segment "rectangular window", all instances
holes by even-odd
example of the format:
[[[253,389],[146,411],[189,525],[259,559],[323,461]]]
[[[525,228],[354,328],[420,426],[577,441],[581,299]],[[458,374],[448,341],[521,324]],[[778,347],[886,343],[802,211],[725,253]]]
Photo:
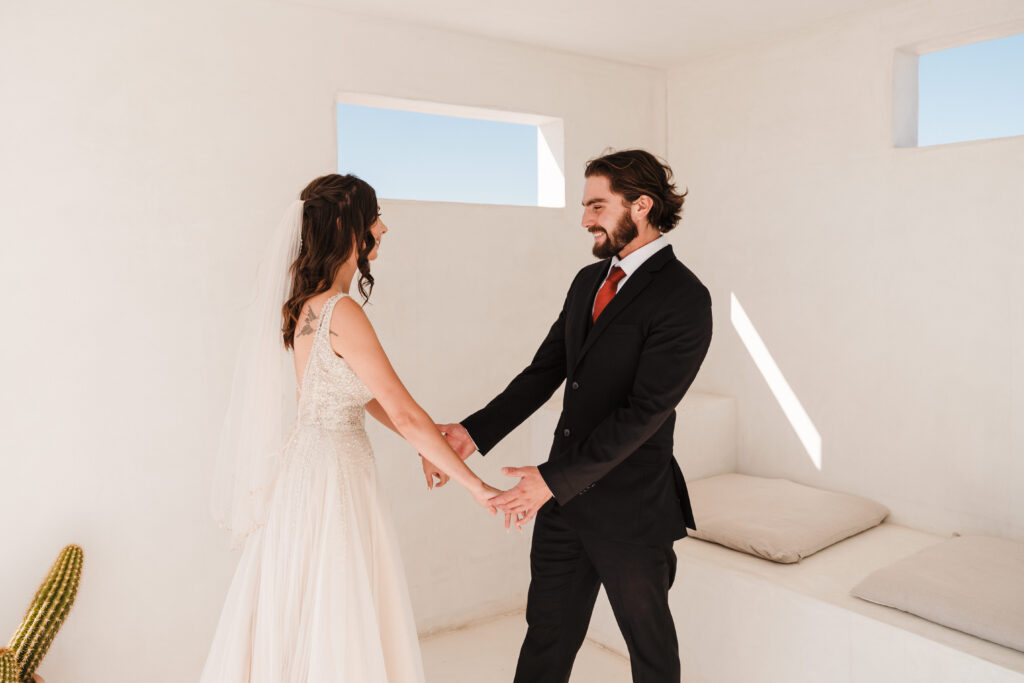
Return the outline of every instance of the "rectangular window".
[[[1024,135],[1024,34],[1011,36],[923,53],[905,52],[896,54],[896,146],[927,146],[977,140]]]
[[[466,203],[555,207],[565,206],[563,132],[562,119],[536,115],[350,93],[339,96],[337,114],[338,172],[358,175],[374,187],[381,198]]]

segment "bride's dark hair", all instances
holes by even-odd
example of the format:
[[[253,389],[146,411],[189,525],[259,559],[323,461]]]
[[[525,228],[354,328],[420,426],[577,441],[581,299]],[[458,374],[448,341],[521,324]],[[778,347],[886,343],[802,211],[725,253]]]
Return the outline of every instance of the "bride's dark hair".
[[[375,239],[370,229],[380,214],[375,191],[368,183],[353,175],[330,174],[315,179],[301,192],[300,199],[304,200],[301,234],[301,247],[297,258],[290,268],[292,283],[289,297],[283,307],[283,340],[286,348],[292,348],[295,331],[302,308],[310,298],[329,289],[342,265],[356,248],[358,269],[360,274],[358,288],[365,305],[372,291],[374,280],[371,275],[368,256],[375,246]]]

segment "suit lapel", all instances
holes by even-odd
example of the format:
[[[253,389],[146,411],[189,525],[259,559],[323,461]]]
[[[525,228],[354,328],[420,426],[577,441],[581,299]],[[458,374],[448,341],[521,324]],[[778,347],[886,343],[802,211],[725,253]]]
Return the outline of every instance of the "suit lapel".
[[[600,268],[595,268],[594,273],[581,289],[581,296],[577,298],[570,312],[569,325],[567,332],[567,348],[569,355],[569,367],[574,368],[580,354],[580,349],[584,344],[591,326],[591,321],[593,305],[597,292],[604,281],[608,272],[610,260],[605,260]]]
[[[653,255],[646,261],[629,278],[608,304],[586,336],[582,347],[571,365],[573,371],[594,343],[618,314],[650,284],[656,271],[675,256],[671,246],[666,246]],[[587,316],[592,316],[592,307],[597,291],[607,275],[607,268],[600,271],[598,280],[588,301],[589,305],[585,306]],[[588,323],[588,317],[583,317],[584,324]]]

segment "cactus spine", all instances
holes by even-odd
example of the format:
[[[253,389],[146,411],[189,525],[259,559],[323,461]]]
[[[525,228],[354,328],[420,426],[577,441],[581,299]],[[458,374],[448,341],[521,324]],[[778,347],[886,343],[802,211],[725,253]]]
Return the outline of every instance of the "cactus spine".
[[[20,669],[13,651],[5,648],[0,649],[0,683],[19,683],[20,679]]]
[[[83,551],[78,545],[68,545],[61,552],[45,580],[38,590],[22,623],[9,645],[15,656],[19,670],[18,674],[22,683],[31,683],[33,675],[51,645],[56,634],[70,610],[78,589],[83,561]]]

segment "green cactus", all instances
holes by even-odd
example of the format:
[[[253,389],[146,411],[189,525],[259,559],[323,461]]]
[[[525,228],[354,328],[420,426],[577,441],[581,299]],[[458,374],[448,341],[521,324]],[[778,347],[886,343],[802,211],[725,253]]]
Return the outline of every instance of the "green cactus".
[[[0,649],[0,683],[19,683],[20,679],[20,669],[13,651],[6,648]]]
[[[38,590],[22,623],[9,645],[17,661],[21,683],[31,683],[33,675],[50,647],[56,634],[70,610],[78,589],[83,561],[83,551],[78,545],[68,545],[61,552],[45,580]]]

